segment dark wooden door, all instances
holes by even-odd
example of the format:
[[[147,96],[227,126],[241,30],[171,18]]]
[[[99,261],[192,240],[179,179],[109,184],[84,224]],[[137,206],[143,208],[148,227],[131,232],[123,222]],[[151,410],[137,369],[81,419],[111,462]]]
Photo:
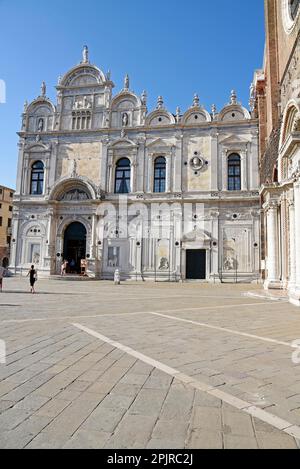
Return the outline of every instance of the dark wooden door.
[[[186,278],[192,280],[206,280],[206,250],[186,250]]]

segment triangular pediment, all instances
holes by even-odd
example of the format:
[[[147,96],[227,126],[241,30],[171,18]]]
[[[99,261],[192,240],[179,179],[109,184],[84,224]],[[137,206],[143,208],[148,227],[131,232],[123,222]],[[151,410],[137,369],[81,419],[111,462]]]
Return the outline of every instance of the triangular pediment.
[[[172,147],[172,143],[171,145],[170,143],[165,141],[161,138],[154,139],[151,143],[147,144],[147,147],[163,147],[168,148]]]
[[[225,137],[222,141],[220,138],[220,143],[229,145],[232,144],[232,145],[237,144],[245,144],[249,142],[249,140],[245,138],[240,137],[236,135],[232,135]]]
[[[137,144],[131,140],[130,140],[126,138],[121,138],[113,142],[108,146],[113,147],[132,147],[136,148],[137,146]]]

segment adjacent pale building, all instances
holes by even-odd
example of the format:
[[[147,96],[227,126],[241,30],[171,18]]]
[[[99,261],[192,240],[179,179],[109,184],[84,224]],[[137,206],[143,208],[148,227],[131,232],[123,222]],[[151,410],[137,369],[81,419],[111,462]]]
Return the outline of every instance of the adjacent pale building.
[[[139,96],[131,90],[128,75],[124,81],[124,88],[118,93],[113,93],[114,86],[109,73],[105,74],[89,61],[88,50],[85,46],[81,63],[70,70],[59,81],[57,87],[57,102],[53,103],[46,97],[46,86],[44,82],[39,97],[24,107],[19,145],[19,157],[12,246],[11,268],[16,272],[26,271],[33,262],[44,276],[60,274],[63,259],[68,261],[67,273],[79,273],[86,259],[88,275],[103,279],[112,279],[116,269],[120,269],[121,277],[128,279],[187,280],[219,281],[226,279],[253,280],[258,278],[260,254],[260,211],[258,153],[258,122],[255,114],[239,104],[236,94],[232,92],[228,103],[219,113],[214,105],[209,113],[201,104],[196,94],[190,108],[182,113],[178,107],[175,114],[166,109],[163,98],[159,96],[156,109],[148,112],[146,92]]]
[[[7,268],[9,264],[12,227],[13,203],[13,199],[14,191],[11,189],[0,185],[0,266]]]
[[[266,43],[264,69],[257,72],[255,76],[256,104],[260,125],[260,148],[261,192],[263,208],[263,240],[262,245],[263,271],[266,289],[282,289],[288,292],[291,302],[300,306],[300,4],[299,0],[265,0],[266,22]]]

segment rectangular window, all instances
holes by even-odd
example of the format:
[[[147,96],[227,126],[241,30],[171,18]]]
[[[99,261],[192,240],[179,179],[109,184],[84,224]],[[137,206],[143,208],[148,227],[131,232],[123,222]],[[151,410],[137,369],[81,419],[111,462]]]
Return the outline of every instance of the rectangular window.
[[[109,247],[108,250],[108,267],[112,268],[116,268],[120,266],[120,247]]]
[[[12,212],[13,211],[13,207],[11,206],[9,206],[9,211]]]
[[[0,226],[2,226],[3,220],[1,216],[0,219]]]
[[[12,220],[10,217],[8,220],[8,227],[9,229],[12,225]]]

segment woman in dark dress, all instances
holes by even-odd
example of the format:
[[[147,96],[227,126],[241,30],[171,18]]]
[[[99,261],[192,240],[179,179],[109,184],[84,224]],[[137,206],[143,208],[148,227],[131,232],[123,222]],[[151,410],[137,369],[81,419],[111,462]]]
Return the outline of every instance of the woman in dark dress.
[[[31,293],[35,294],[35,285],[37,278],[37,272],[34,267],[34,265],[32,265],[30,270],[29,271],[27,275],[28,278],[28,276],[30,277],[30,281]]]

